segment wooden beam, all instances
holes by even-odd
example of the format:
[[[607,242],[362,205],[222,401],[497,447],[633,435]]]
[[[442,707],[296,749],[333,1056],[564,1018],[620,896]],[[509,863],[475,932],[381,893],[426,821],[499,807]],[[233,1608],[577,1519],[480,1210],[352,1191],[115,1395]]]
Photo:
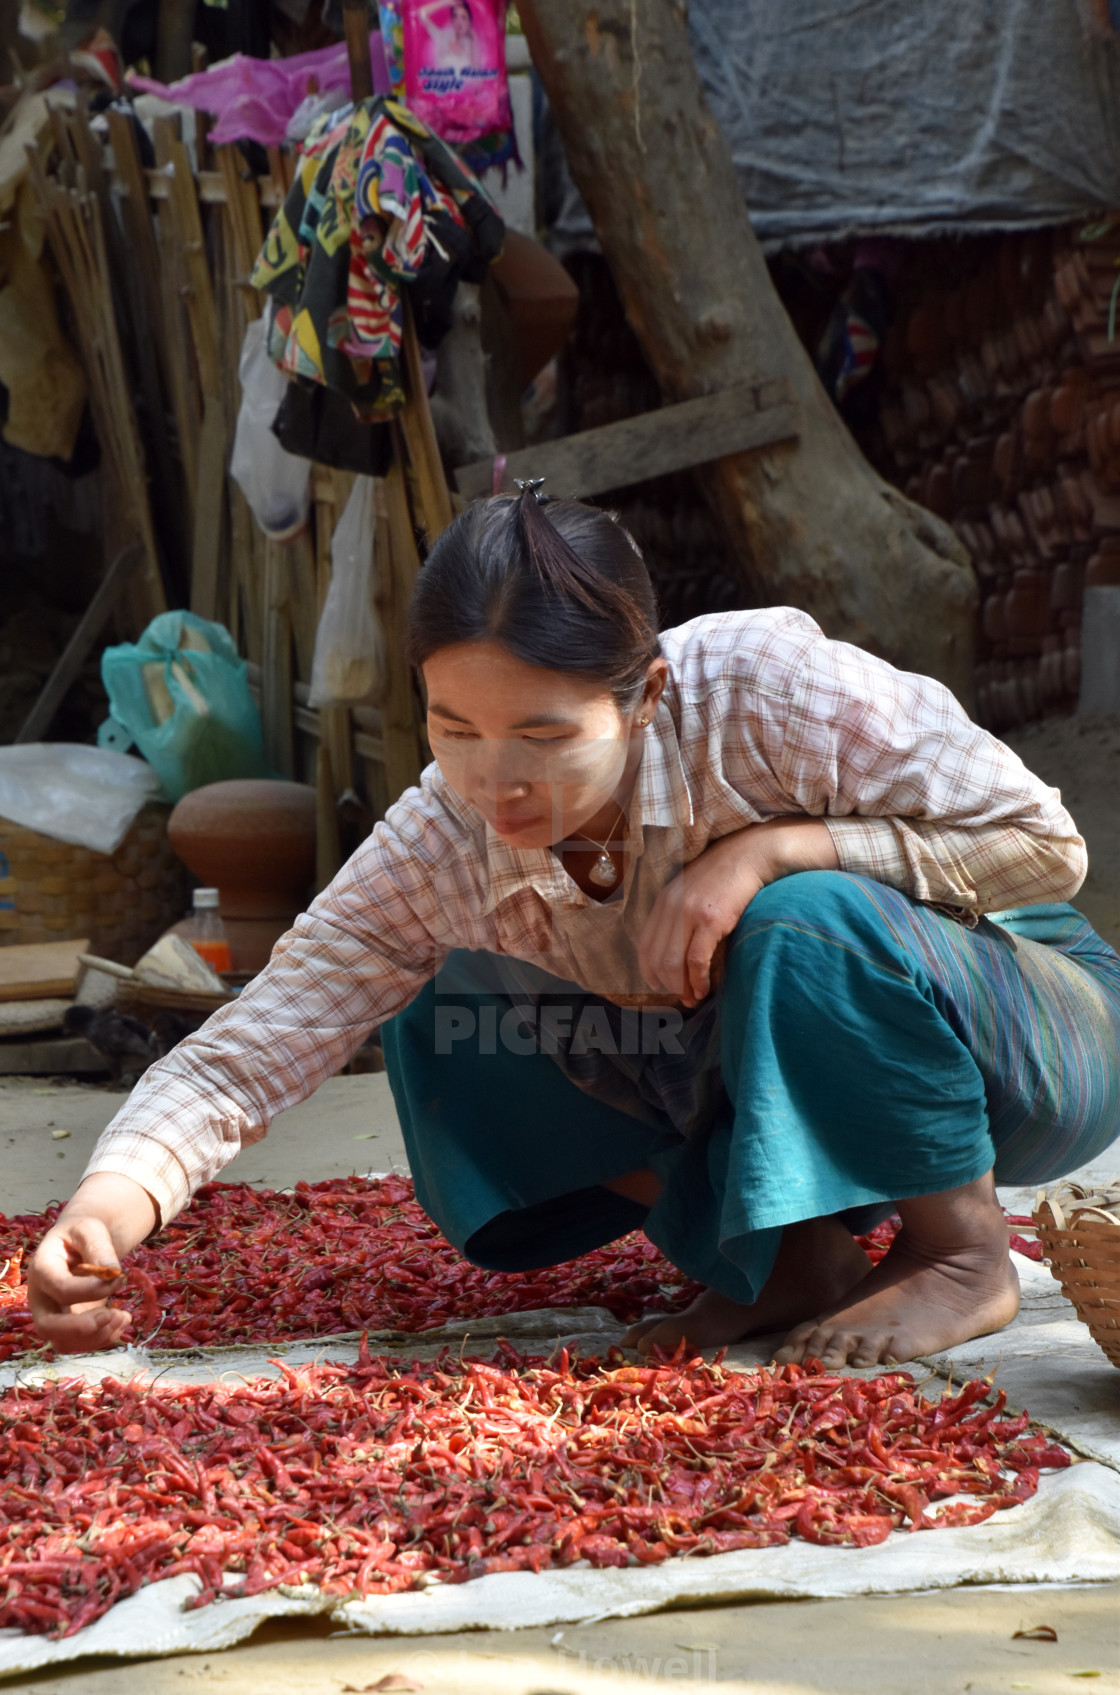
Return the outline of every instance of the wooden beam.
[[[131,574],[144,558],[142,547],[137,544],[123,550],[110,565],[65,649],[15,739],[16,744],[36,741],[43,736],[101,632]]]
[[[772,380],[763,383],[747,383],[516,452],[508,457],[502,488],[512,490],[514,478],[545,477],[550,495],[583,498],[796,437],[799,432],[797,412],[789,386]],[[493,463],[487,459],[458,469],[456,487],[469,499],[490,493]]]

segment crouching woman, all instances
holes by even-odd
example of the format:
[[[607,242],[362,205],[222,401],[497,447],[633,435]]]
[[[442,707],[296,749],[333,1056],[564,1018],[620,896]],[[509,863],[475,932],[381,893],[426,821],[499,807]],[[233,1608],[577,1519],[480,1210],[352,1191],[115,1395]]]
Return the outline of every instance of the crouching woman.
[[[504,1271],[560,1262],[639,1227],[706,1290],[686,1313],[637,1325],[632,1345],[719,1344],[756,1331],[787,1333],[778,1358],[872,1365],[942,1348],[1010,1322],[1019,1296],[994,1184],[1049,1181],[1101,1152],[1120,1132],[1120,960],[1069,904],[1085,874],[1084,846],[1058,796],[965,715],[944,687],[825,637],[805,614],[782,608],[704,616],[659,636],[649,574],[630,537],[607,513],[526,491],[473,505],[440,537],[420,575],[411,614],[412,656],[424,679],[433,763],[279,944],[261,976],[147,1074],[101,1139],[80,1188],[36,1253],[29,1290],[40,1333],[64,1350],[114,1344],[128,1323],[71,1264],[119,1259],[344,1062],[378,1025],[419,1200],[447,1237],[475,1262]],[[852,1238],[897,1208],[903,1230],[874,1270]]]

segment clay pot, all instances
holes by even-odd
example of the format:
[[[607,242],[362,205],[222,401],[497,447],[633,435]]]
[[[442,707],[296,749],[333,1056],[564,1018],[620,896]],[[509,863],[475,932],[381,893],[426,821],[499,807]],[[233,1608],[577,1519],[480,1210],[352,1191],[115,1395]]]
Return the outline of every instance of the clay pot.
[[[316,795],[311,786],[275,780],[233,780],[199,787],[179,801],[169,819],[168,835],[177,854],[203,885],[219,888],[222,916],[231,945],[235,972],[255,971],[266,963],[273,944],[305,907],[316,870]]]

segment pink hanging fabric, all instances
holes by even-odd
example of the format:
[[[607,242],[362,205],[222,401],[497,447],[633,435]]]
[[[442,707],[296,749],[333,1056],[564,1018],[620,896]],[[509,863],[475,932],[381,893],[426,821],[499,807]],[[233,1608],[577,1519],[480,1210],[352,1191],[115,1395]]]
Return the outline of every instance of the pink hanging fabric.
[[[266,146],[283,144],[290,120],[315,84],[320,95],[350,88],[346,46],[342,43],[285,59],[259,59],[239,54],[170,85],[131,73],[128,80],[132,88],[218,117],[209,139],[216,144],[250,139]],[[370,44],[375,94],[389,94],[390,84],[380,32],[371,33]]]

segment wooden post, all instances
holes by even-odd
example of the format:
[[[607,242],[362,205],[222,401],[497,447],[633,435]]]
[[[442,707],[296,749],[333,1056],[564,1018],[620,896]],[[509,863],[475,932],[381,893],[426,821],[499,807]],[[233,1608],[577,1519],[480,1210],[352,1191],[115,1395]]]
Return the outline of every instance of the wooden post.
[[[344,0],[344,26],[348,57],[352,95],[355,102],[371,98],[374,93],[369,41],[369,16],[367,0]]]

